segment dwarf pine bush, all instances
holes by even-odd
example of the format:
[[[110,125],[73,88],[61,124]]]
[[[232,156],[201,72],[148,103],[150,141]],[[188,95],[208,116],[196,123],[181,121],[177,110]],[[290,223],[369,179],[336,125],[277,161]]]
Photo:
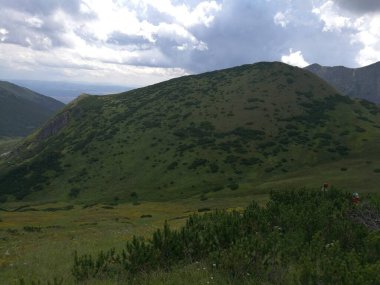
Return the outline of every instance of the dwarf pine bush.
[[[94,256],[88,255],[79,256],[75,254],[72,272],[77,281],[92,278],[127,276],[137,278],[139,273],[147,273],[158,270],[169,271],[174,267],[201,261],[211,264],[228,280],[236,281],[249,278],[253,283],[280,284],[380,284],[380,234],[351,219],[350,213],[360,210],[360,205],[356,206],[351,203],[350,195],[334,189],[327,192],[304,190],[275,192],[271,193],[271,198],[266,207],[261,207],[254,201],[243,212],[233,211],[221,211],[191,216],[183,227],[177,230],[170,229],[167,223],[148,239],[134,237],[120,253],[114,250]]]

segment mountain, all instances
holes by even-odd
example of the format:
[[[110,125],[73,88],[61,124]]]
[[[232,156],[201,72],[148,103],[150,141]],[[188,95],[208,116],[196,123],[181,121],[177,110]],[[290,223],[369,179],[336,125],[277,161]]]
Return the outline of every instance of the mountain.
[[[267,190],[274,185],[278,188],[291,184],[304,185],[310,183],[318,186],[326,180],[349,188],[364,187],[368,190],[375,189],[380,181],[380,151],[378,147],[380,140],[380,107],[367,101],[351,99],[341,95],[332,87],[311,72],[281,63],[262,63],[178,78],[150,86],[115,95],[101,96],[82,95],[63,109],[42,128],[30,136],[0,164],[0,194],[19,199],[58,200],[65,199],[94,200],[168,200],[195,196],[205,200],[213,195],[240,195]]]
[[[341,66],[331,67],[327,67],[316,64],[309,65],[306,69],[314,73],[329,83],[342,93],[351,97],[365,99],[376,103],[380,103],[380,61],[371,65],[359,68],[348,68]]]
[[[30,80],[12,80],[12,82],[18,85],[23,86],[40,93],[56,99],[65,103],[68,103],[78,97],[81,93],[92,94],[96,94],[101,95],[118,93],[127,91],[133,88],[129,87],[116,85],[102,85],[94,83],[94,84],[87,83],[71,82],[48,81]]]
[[[12,137],[25,136],[29,134],[34,130],[39,127],[51,116],[60,109],[64,107],[63,103],[51,98],[42,95],[20,86],[4,81],[0,81],[0,137]]]

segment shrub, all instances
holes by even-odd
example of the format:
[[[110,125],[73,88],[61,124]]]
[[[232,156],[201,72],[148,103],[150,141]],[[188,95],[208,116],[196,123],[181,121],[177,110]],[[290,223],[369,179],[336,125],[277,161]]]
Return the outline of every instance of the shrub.
[[[197,168],[205,165],[209,162],[208,161],[207,159],[195,159],[190,165],[188,168],[191,169],[197,169]]]
[[[78,188],[74,188],[70,189],[69,195],[68,193],[69,198],[77,198],[80,192],[80,189]]]
[[[207,212],[211,210],[210,208],[204,207],[206,208],[202,208],[198,209],[198,212]]]
[[[217,173],[219,171],[219,167],[218,164],[217,164],[214,162],[209,165],[210,169],[210,172],[213,173]]]
[[[171,163],[167,166],[167,170],[172,170],[174,169],[178,166],[178,162],[176,161]]]
[[[239,184],[235,182],[233,183],[232,183],[228,185],[229,189],[233,191],[238,189],[239,188]]]
[[[41,227],[25,226],[23,228],[24,231],[29,232],[41,232]]]
[[[167,223],[147,239],[134,237],[132,241],[128,241],[124,250],[117,252],[113,249],[107,252],[100,252],[97,256],[87,255],[79,256],[75,254],[72,272],[77,282],[92,278],[101,278],[123,274],[136,279],[141,272],[147,273],[158,270],[169,270],[176,264],[184,265],[198,261],[214,264],[215,269],[234,284],[241,284],[248,276],[252,276],[247,284],[379,284],[380,254],[380,232],[371,230],[350,217],[362,209],[351,204],[351,194],[342,192],[333,188],[326,192],[305,190],[272,192],[267,207],[261,207],[254,201],[243,211],[219,211],[191,216],[183,227],[177,230],[170,229]],[[210,208],[202,208],[198,212],[210,211]]]
[[[5,195],[0,195],[0,203],[4,203],[7,202],[7,196]]]

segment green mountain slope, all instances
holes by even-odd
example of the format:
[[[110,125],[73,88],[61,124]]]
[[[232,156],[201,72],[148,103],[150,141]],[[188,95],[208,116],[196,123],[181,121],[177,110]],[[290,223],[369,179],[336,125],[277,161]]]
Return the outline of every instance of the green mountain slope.
[[[64,107],[64,104],[56,100],[34,92],[30,90],[5,81],[0,81],[0,137],[12,137],[25,136],[29,134],[38,127],[41,127],[44,122],[58,110]]]
[[[306,67],[305,69],[309,70],[328,82],[343,94],[355,98],[365,99],[376,103],[380,103],[380,62],[379,62],[359,68],[348,68],[341,66],[328,67],[315,64]]]
[[[119,199],[137,200],[142,199],[165,200],[200,195],[201,199],[218,195],[238,195],[270,187],[272,183],[285,184],[291,181],[295,183],[323,183],[318,179],[332,179],[338,174],[354,186],[380,182],[380,175],[375,171],[380,157],[380,108],[366,101],[356,101],[341,95],[324,81],[307,71],[280,63],[259,63],[199,75],[183,77],[147,87],[112,96],[82,96],[70,104],[38,132],[29,137],[1,166],[0,193],[27,199],[78,199],[82,200]],[[306,176],[315,176],[317,180],[303,181]]]

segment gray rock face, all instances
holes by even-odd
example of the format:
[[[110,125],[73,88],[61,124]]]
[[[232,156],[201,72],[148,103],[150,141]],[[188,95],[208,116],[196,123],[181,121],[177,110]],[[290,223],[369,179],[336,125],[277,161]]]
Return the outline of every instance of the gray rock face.
[[[70,113],[67,111],[58,115],[45,125],[37,135],[37,139],[38,141],[42,141],[56,134],[69,123]]]
[[[342,66],[328,67],[322,66],[317,64],[313,64],[305,68],[323,79],[333,86],[339,91],[344,94],[351,97],[363,99],[374,102],[378,104],[380,103],[380,62],[367,66],[359,68],[347,68]]]

